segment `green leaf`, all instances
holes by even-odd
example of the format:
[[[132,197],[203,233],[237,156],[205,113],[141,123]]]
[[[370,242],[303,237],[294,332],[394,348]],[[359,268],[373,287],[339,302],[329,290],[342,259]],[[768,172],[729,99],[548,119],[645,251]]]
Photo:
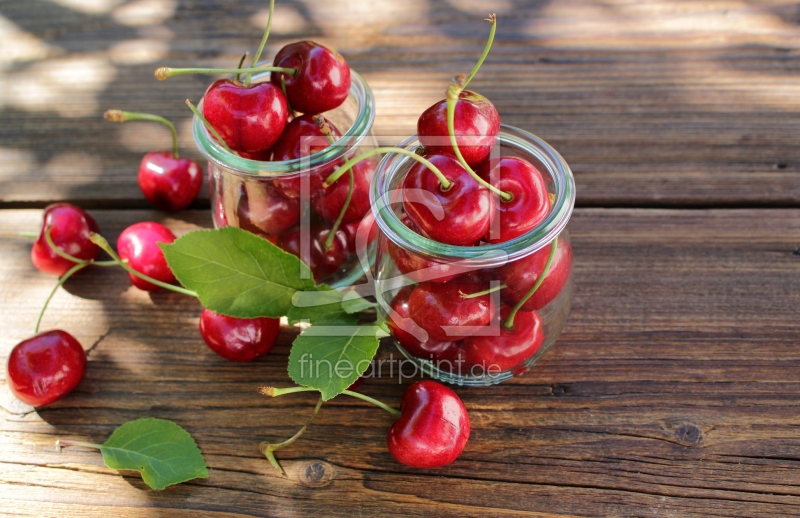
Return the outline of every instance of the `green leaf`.
[[[144,418],[124,424],[115,430],[106,442],[100,448],[105,463],[109,468],[121,470],[135,470],[140,472],[145,483],[152,488],[159,490],[171,485],[197,478],[208,478],[208,470],[203,456],[192,437],[178,425],[170,421],[153,418]]]
[[[286,314],[290,324],[294,324],[303,321],[316,325],[355,325],[359,315],[349,315],[344,309],[342,305],[343,294],[325,285],[321,285],[312,290],[295,293],[292,300],[293,306]]]
[[[292,296],[298,291],[314,289],[315,284],[312,278],[301,278],[300,271],[304,266],[298,258],[282,250],[268,241],[246,231],[231,226],[215,230],[205,230],[190,232],[170,244],[161,244],[166,260],[178,280],[186,287],[196,292],[203,306],[215,312],[240,318],[271,317],[276,318],[285,316],[292,307]]]
[[[360,376],[365,372],[378,349],[379,341],[377,337],[380,328],[375,325],[350,325],[330,326],[312,325],[294,340],[289,359],[289,375],[299,385],[317,388],[325,401],[334,397],[350,386]]]
[[[360,296],[354,289],[345,293],[343,297],[342,304],[343,309],[348,313],[358,313],[371,308],[376,307],[376,304],[369,301]]]

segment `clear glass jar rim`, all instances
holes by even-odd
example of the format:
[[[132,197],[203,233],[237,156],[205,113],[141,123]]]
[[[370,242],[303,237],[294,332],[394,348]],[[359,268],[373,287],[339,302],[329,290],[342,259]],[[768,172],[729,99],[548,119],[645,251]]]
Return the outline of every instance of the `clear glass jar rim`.
[[[402,166],[412,159],[404,155],[393,153],[385,155],[380,163],[373,179],[370,191],[370,200],[375,219],[381,231],[398,246],[426,258],[452,261],[467,260],[476,267],[495,267],[528,255],[546,246],[562,232],[569,220],[575,204],[575,184],[573,175],[567,163],[555,149],[542,139],[524,130],[509,125],[501,125],[498,141],[503,146],[508,146],[535,157],[545,166],[554,186],[555,198],[548,216],[529,232],[506,242],[475,247],[449,245],[435,241],[418,234],[403,224],[391,206],[389,190],[395,175],[399,174]],[[412,151],[420,146],[417,135],[412,135],[397,146]]]
[[[194,116],[192,122],[192,131],[196,147],[206,159],[240,176],[271,177],[299,174],[303,171],[338,159],[359,146],[362,141],[370,132],[374,122],[376,110],[374,96],[368,84],[358,73],[351,69],[351,77],[350,96],[354,97],[358,103],[358,112],[352,125],[338,141],[322,150],[305,157],[287,161],[274,161],[264,162],[245,158],[228,152],[212,137],[198,117]],[[269,72],[254,75],[253,80],[269,76]],[[197,106],[202,112],[202,99]],[[260,67],[271,63],[259,63]]]

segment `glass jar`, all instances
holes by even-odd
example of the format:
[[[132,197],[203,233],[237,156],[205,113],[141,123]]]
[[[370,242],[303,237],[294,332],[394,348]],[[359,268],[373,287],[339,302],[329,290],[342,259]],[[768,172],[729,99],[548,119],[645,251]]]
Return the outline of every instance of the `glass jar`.
[[[374,276],[378,311],[387,323],[398,349],[424,373],[434,378],[461,385],[492,385],[522,374],[536,362],[558,338],[569,314],[573,290],[571,245],[566,227],[574,207],[575,187],[573,175],[564,159],[548,144],[533,134],[503,124],[492,157],[511,156],[526,159],[542,173],[551,201],[551,207],[545,218],[529,232],[506,242],[476,246],[454,246],[431,240],[417,233],[403,223],[401,184],[414,161],[405,155],[389,154],[380,162],[370,193],[375,218],[380,230]],[[491,292],[474,298],[487,306],[493,317],[489,325],[438,327],[447,331],[445,338],[431,336],[423,327],[431,330],[431,323],[421,325],[409,316],[414,312],[418,321],[441,317],[429,314],[440,310],[455,313],[464,298],[465,285],[475,290]],[[501,328],[509,311],[517,304],[522,305],[514,320],[514,328],[525,333],[526,340],[501,340]],[[437,292],[435,301],[452,300],[451,307],[426,308],[428,315],[415,310],[413,305]],[[399,145],[414,152],[420,145],[415,135]],[[537,289],[535,285],[549,261],[548,273]],[[523,305],[522,300],[534,287],[534,293]]]
[[[376,158],[359,163],[353,170],[357,178],[348,216],[338,230],[329,247],[324,245],[339,211],[331,210],[325,199],[329,191],[322,188],[322,181],[348,159],[377,145],[372,129],[375,116],[375,101],[369,86],[359,74],[351,70],[351,84],[349,96],[342,105],[322,115],[343,135],[332,144],[317,137],[303,138],[302,149],[310,151],[299,158],[285,161],[266,161],[252,160],[229,152],[216,141],[196,116],[193,121],[193,135],[197,148],[207,158],[213,221],[215,228],[234,226],[258,234],[302,259],[311,268],[301,273],[334,287],[348,286],[364,275],[355,250],[355,235],[362,216],[371,217],[367,191],[378,162]],[[345,173],[330,190],[340,183],[344,184],[343,198],[349,183]],[[267,73],[253,75],[253,82],[270,79]]]

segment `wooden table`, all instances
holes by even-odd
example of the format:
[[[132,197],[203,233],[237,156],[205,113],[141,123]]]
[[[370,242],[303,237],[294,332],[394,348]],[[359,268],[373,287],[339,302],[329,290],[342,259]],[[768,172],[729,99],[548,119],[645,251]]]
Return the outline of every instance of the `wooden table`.
[[[496,387],[457,389],[470,412],[474,432],[457,462],[438,470],[411,469],[394,462],[384,444],[390,417],[357,400],[337,398],[325,406],[303,439],[279,453],[289,477],[281,477],[258,452],[259,441],[287,438],[307,419],[316,398],[307,393],[267,401],[255,391],[263,383],[288,384],[286,355],[297,330],[286,328],[274,353],[244,366],[222,360],[204,346],[197,330],[199,303],[176,294],[137,292],[122,272],[99,268],[70,281],[55,297],[42,326],[69,330],[90,350],[87,377],[71,395],[39,412],[16,401],[4,384],[0,389],[0,513],[36,516],[521,516],[526,515],[769,516],[800,514],[800,254],[800,14],[797,2],[583,0],[535,1],[279,1],[267,56],[287,42],[309,37],[336,47],[373,87],[379,109],[374,131],[385,144],[414,132],[417,115],[442,96],[451,75],[468,70],[484,45],[486,8],[498,12],[498,36],[491,54],[472,86],[495,102],[504,122],[532,131],[558,148],[574,169],[579,196],[570,228],[574,242],[576,293],[569,322],[558,343],[528,375]],[[111,126],[100,118],[107,107],[156,112],[178,121],[184,153],[194,156],[184,98],[199,100],[210,78],[190,75],[161,83],[151,77],[155,66],[230,65],[259,42],[268,3],[159,0],[1,0],[0,5],[0,213],[1,250],[0,357],[31,334],[38,311],[54,281],[30,265],[28,241],[8,234],[38,228],[43,205],[66,199],[91,210],[109,240],[132,222],[155,219],[180,232],[211,225],[206,191],[190,210],[172,215],[151,211],[135,185],[137,164],[144,151],[168,147],[166,131],[144,124]],[[56,438],[101,442],[120,424],[145,415],[174,420],[194,435],[210,466],[210,477],[155,492],[135,476],[122,476],[104,466],[99,453],[75,447],[56,453]],[[386,377],[363,384],[366,393],[397,405],[405,385]]]

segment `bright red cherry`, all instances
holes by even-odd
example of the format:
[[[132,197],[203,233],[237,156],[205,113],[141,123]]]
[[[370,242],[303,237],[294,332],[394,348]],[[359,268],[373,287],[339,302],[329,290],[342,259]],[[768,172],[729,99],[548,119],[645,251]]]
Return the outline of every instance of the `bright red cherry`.
[[[428,380],[422,380],[414,383],[407,388],[403,396],[400,409],[402,414],[391,427],[387,436],[388,449],[394,458],[405,465],[422,468],[440,467],[452,462],[462,453],[470,434],[470,422],[468,413],[463,403],[452,390],[439,383]]]
[[[269,150],[282,134],[289,116],[285,97],[279,88],[268,82],[255,83],[247,87],[232,80],[222,79],[211,84],[204,95],[203,106],[203,114],[209,123],[220,135],[232,150],[239,152],[257,153]]]
[[[158,209],[166,211],[178,211],[184,209],[197,197],[203,182],[203,171],[200,165],[196,162],[187,158],[175,158],[171,152],[167,151],[150,152],[144,156],[141,162],[138,175],[139,186],[146,199]]]
[[[541,173],[528,161],[515,157],[501,157],[491,159],[482,165],[477,172],[481,177],[502,191],[510,194],[514,197],[508,201],[496,198],[495,207],[498,212],[488,233],[484,238],[488,243],[498,243],[510,240],[526,233],[531,230],[545,218],[550,209],[550,203],[546,183]]]
[[[415,163],[408,172],[403,182],[403,190],[417,189],[430,192],[440,202],[444,212],[442,219],[437,219],[426,203],[411,200],[404,194],[403,207],[408,216],[425,236],[438,242],[461,246],[472,246],[484,236],[490,227],[494,212],[494,202],[489,190],[479,184],[472,178],[454,157],[446,155],[430,155],[425,157],[438,168],[446,178],[452,182],[448,190],[443,190],[437,177],[421,163]]]
[[[7,375],[8,385],[14,395],[23,402],[36,407],[47,405],[61,398],[75,388],[83,378],[87,361],[85,352],[78,340],[68,333],[59,329],[40,333],[17,344],[10,353],[7,365]]]
[[[465,339],[461,349],[461,356],[465,361],[465,365],[468,369],[472,369],[471,374],[475,375],[494,374],[511,369],[534,355],[542,345],[544,338],[541,318],[537,312],[520,311],[515,315],[513,329],[506,329],[503,325],[512,308],[503,304],[500,311],[499,335],[479,336],[472,336]]]
[[[293,109],[305,114],[317,114],[336,108],[344,102],[348,95],[351,83],[349,66],[342,56],[333,50],[311,41],[301,41],[284,46],[275,56],[273,63],[276,67],[294,68],[298,71],[293,75],[281,72],[271,72],[271,80],[274,85],[280,88],[282,76],[284,78],[287,98]]]
[[[533,254],[509,263],[498,269],[499,279],[509,287],[500,291],[502,301],[511,306],[516,305],[530,290],[543,272],[552,246],[548,245]],[[554,299],[559,294],[566,283],[570,273],[572,262],[572,249],[567,239],[559,239],[549,273],[532,297],[521,307],[525,311],[536,311],[541,309]]]
[[[387,240],[387,249],[390,256],[395,265],[402,274],[416,282],[428,281],[441,282],[446,282],[465,272],[465,270],[452,263],[442,263],[427,259],[401,248],[388,238]],[[409,219],[407,215],[403,215],[400,220],[411,229],[418,233],[419,231],[414,223]]]
[[[308,249],[304,255],[301,245],[301,231],[298,229],[285,232],[279,236],[275,244],[282,249],[298,257],[308,265],[316,283],[331,276],[341,268],[348,258],[348,248],[347,235],[344,229],[338,229],[330,247],[326,249],[324,245],[330,233],[331,227],[319,224],[312,224],[309,236]]]
[[[424,342],[420,341],[412,334],[404,328],[404,321],[410,317],[408,299],[415,288],[412,286],[406,286],[399,291],[392,300],[390,306],[393,312],[387,319],[387,323],[392,335],[406,351],[416,357],[437,362],[451,359],[456,355],[458,348],[457,342],[449,341],[442,342],[430,339]]]
[[[287,197],[271,185],[260,182],[247,182],[238,186],[240,193],[237,209],[240,227],[253,233],[268,236],[277,236],[284,231],[293,227],[300,221],[300,202],[296,199]]]
[[[370,184],[376,165],[374,161],[366,160],[353,165],[354,185],[353,192],[350,203],[344,215],[342,222],[346,224],[362,220],[370,208],[369,191]],[[348,195],[350,182],[349,173],[345,173],[332,185],[323,191],[319,198],[313,204],[314,210],[327,221],[332,223],[337,220]]]
[[[472,168],[476,168],[489,157],[496,143],[500,124],[499,114],[493,104],[485,96],[466,90],[460,93],[454,112],[454,131],[459,149],[464,159]],[[427,109],[418,119],[417,130],[419,140],[428,154],[454,154],[448,135],[447,114],[447,101],[442,100]]]
[[[123,260],[127,259],[130,266],[135,270],[159,281],[170,284],[176,281],[175,277],[168,265],[161,249],[157,243],[173,243],[177,237],[166,227],[154,222],[141,222],[130,226],[123,231],[117,240],[117,252]],[[129,274],[132,284],[138,288],[147,291],[157,291],[159,287],[132,274]]]
[[[473,298],[462,297],[489,289],[489,283],[481,281],[477,276],[467,274],[461,276],[446,283],[424,282],[417,285],[409,297],[408,304],[409,315],[417,324],[428,332],[430,339],[443,342],[457,340],[476,333],[480,328],[489,324],[494,313],[494,303],[489,293]]]
[[[90,240],[90,232],[99,233],[99,228],[95,220],[87,213],[78,207],[67,203],[58,203],[46,207],[44,211],[43,225],[39,236],[33,245],[31,253],[31,260],[38,269],[49,274],[60,276],[73,267],[74,263],[57,255],[47,243],[45,235],[47,228],[50,228],[50,235],[54,244],[62,251],[77,258],[85,260],[95,259],[101,249]]]
[[[280,320],[276,318],[261,317],[252,319],[236,318],[215,313],[207,309],[203,309],[200,319],[199,328],[204,341],[217,354],[229,360],[240,362],[248,362],[265,355],[271,351],[275,344],[280,331]]]

